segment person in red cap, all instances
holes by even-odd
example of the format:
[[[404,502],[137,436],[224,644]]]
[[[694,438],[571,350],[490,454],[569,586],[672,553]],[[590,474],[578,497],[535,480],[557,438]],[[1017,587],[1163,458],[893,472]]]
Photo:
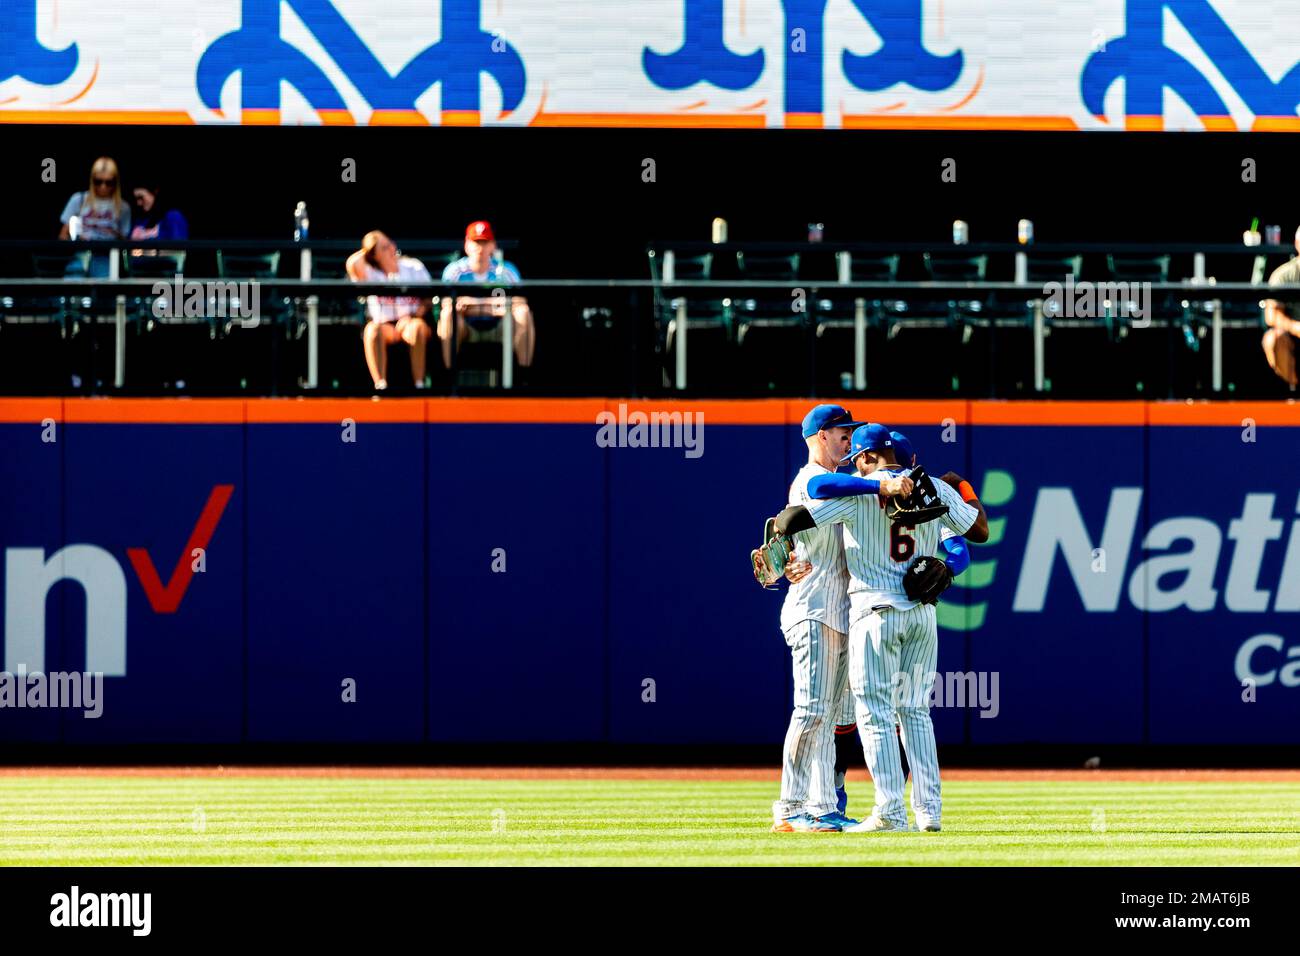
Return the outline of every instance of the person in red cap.
[[[496,257],[497,248],[491,225],[485,221],[474,221],[467,227],[464,248],[467,255],[447,266],[441,280],[448,283],[492,282],[511,286],[520,281],[519,272],[513,264]],[[501,297],[455,296],[457,348],[464,343],[471,329],[485,331],[497,327],[507,307]],[[532,365],[535,343],[535,332],[532,314],[525,297],[512,295],[509,300],[513,324],[513,350],[519,365],[526,367]],[[443,299],[437,333],[442,343],[444,362],[450,368],[452,353],[452,296]]]

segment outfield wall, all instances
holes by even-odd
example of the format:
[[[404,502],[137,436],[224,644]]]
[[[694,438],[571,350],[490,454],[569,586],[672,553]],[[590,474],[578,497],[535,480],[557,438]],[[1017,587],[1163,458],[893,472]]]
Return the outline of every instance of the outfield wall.
[[[0,399],[0,547],[4,548],[4,669],[64,671],[104,670],[103,716],[90,720],[74,709],[0,707],[0,741],[29,743],[444,742],[779,743],[790,707],[789,656],[776,625],[782,594],[758,590],[747,565],[763,517],[776,511],[804,454],[796,425],[810,401],[628,403],[622,419],[635,428],[637,410],[703,415],[703,429],[678,432],[681,447],[608,447],[597,416],[619,413],[619,400],[238,400]],[[979,672],[997,705],[935,708],[941,743],[1300,744],[1300,477],[1300,406],[852,401],[855,413],[905,428],[933,473],[959,470],[984,494],[995,535],[941,606],[940,672]],[[344,702],[345,681],[355,681],[355,702]]]

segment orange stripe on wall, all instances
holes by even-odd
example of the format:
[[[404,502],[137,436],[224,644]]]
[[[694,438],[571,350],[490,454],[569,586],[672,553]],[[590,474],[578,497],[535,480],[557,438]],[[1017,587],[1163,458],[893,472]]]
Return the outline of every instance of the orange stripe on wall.
[[[341,424],[344,419],[351,419],[358,423],[424,423],[427,412],[425,400],[417,398],[374,399],[314,398],[293,398],[289,399],[250,399],[245,402],[248,423],[324,423]]]
[[[429,421],[443,423],[576,423],[595,424],[597,415],[606,408],[604,399],[559,399],[537,400],[515,398],[477,399],[437,398],[427,400]]]
[[[995,425],[1042,425],[1087,426],[1114,425],[1140,426],[1146,423],[1147,404],[1142,402],[1072,402],[1068,401],[1052,402],[972,401],[970,405],[970,420],[972,424]]]
[[[1199,402],[1191,403],[1159,402],[1150,404],[1148,414],[1150,423],[1154,425],[1170,426],[1209,425],[1243,428],[1250,422],[1260,426],[1300,426],[1300,404],[1293,400],[1276,402]]]
[[[97,423],[143,424],[162,423],[191,424],[242,424],[245,419],[245,401],[241,399],[222,399],[70,398],[63,401],[63,420],[70,423]]]
[[[893,400],[849,399],[840,398],[823,400],[847,407],[858,420],[876,422],[893,426],[942,426],[949,420],[956,424],[966,424],[969,417],[969,402],[964,399],[950,399],[915,401]],[[792,419],[791,424],[798,424],[815,402],[805,402],[793,401],[792,406],[797,416]]]
[[[359,423],[550,423],[595,425],[601,412],[630,413],[703,413],[705,424],[798,426],[809,409],[822,401],[845,405],[859,421],[875,421],[902,427],[953,424],[1047,426],[1199,426],[1244,427],[1248,420],[1260,426],[1300,426],[1300,403],[1293,401],[1265,402],[1057,402],[1050,401],[878,400],[858,398],[721,400],[653,400],[606,398],[565,399],[493,398],[262,398],[244,399],[174,398],[97,398],[0,397],[0,423],[39,423],[48,418],[59,422],[113,424],[212,424],[339,423],[348,417]]]
[[[0,423],[28,423],[37,424],[48,418],[60,423],[63,419],[63,399],[55,398],[12,398],[0,399]]]

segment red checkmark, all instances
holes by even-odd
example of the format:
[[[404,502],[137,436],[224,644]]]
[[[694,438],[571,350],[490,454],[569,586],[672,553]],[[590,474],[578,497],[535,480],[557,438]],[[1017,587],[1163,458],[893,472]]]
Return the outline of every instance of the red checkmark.
[[[147,550],[143,548],[127,548],[127,554],[154,611],[159,614],[176,612],[187,590],[193,575],[192,553],[194,549],[207,547],[234,489],[234,485],[215,485],[167,584],[163,586]]]

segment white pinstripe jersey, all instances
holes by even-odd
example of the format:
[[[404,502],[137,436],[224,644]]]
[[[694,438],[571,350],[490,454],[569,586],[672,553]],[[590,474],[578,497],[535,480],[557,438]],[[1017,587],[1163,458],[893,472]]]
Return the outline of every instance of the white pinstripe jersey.
[[[946,526],[959,535],[964,535],[978,518],[978,510],[965,502],[954,488],[939,479],[932,479],[939,498],[950,510],[938,519],[912,527],[891,523],[885,510],[885,499],[880,496],[859,496],[809,501],[807,506],[819,528],[839,524],[844,525],[844,554],[851,577],[849,590],[851,622],[868,616],[872,607],[885,605],[908,610],[917,603],[907,598],[903,585],[903,577],[916,556],[936,554],[942,526]],[[868,477],[883,478],[887,475],[908,474],[908,470],[881,469]]]
[[[842,633],[847,633],[849,624],[849,576],[845,556],[843,531],[839,526],[832,525],[800,533],[795,539],[797,547],[795,558],[812,562],[813,570],[803,580],[790,586],[782,608],[780,626],[785,631],[805,620],[816,620]],[[820,465],[809,463],[798,472],[789,489],[788,504],[808,506],[813,500],[808,496],[808,483],[815,476],[832,473]]]

